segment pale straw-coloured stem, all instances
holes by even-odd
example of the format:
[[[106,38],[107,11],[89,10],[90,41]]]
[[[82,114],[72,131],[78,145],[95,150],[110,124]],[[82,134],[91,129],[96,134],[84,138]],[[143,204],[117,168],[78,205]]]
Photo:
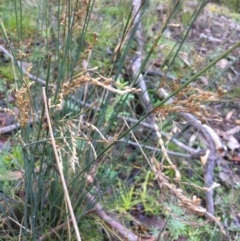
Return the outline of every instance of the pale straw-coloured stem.
[[[63,171],[63,170],[59,157],[58,152],[55,141],[51,124],[51,121],[48,110],[48,104],[47,106],[48,101],[47,100],[45,87],[43,87],[42,90],[45,107],[46,116],[48,124],[51,142],[52,142],[52,146],[54,151],[55,157],[56,160],[59,173],[63,188],[65,197],[67,202],[68,207],[72,221],[75,231],[77,240],[80,241],[81,241],[81,238],[77,223],[76,218],[74,213],[68,191],[64,176]]]

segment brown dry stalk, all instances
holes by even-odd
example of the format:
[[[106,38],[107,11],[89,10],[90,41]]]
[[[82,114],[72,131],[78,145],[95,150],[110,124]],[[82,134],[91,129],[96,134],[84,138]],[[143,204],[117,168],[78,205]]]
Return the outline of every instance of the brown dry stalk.
[[[175,171],[175,177],[178,181],[179,180],[181,179],[181,175],[179,170],[177,169],[176,164],[175,166],[169,157],[168,152],[167,154],[167,150],[164,144],[162,137],[162,135],[157,125],[155,119],[154,121],[154,128],[156,132],[158,138],[158,142],[162,151],[164,159],[169,163],[171,168]]]
[[[104,78],[106,77],[100,75],[96,78],[92,78],[88,72],[85,71],[91,71],[89,70],[83,70],[82,72],[74,76],[69,80],[67,82],[63,83],[61,87],[61,91],[58,95],[58,102],[57,106],[51,106],[51,103],[50,106],[53,107],[57,108],[58,110],[62,108],[64,98],[70,94],[75,92],[77,89],[86,84],[88,84],[101,87],[115,93],[122,95],[129,93],[137,93],[141,91],[140,89],[126,87],[122,90],[117,89],[111,86],[114,85],[114,81],[110,78]]]

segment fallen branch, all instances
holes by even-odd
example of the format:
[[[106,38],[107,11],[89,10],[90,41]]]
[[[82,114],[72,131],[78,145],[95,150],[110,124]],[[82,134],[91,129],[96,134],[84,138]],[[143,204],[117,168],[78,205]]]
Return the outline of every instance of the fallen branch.
[[[14,124],[13,124],[6,126],[0,128],[0,135],[3,134],[9,133],[17,130],[20,128],[20,124],[18,123]]]
[[[207,189],[213,185],[214,181],[213,182],[214,170],[215,164],[218,157],[218,151],[217,151],[215,143],[212,137],[207,128],[204,127],[198,119],[192,115],[187,113],[181,113],[180,116],[187,120],[189,124],[193,126],[195,128],[200,132],[201,132],[204,137],[206,141],[207,147],[208,147],[210,152],[209,153],[207,160],[203,168],[204,168],[204,185]],[[213,189],[210,190],[205,192],[206,198],[206,205],[208,213],[213,214],[215,214],[214,213],[214,212]]]
[[[90,193],[86,193],[86,197],[88,201],[89,205],[91,205],[91,210],[87,211],[87,213],[93,212],[94,213],[102,220],[114,231],[118,233],[124,240],[131,241],[137,241],[139,240],[137,236],[132,232],[121,224],[115,220],[113,220],[110,216],[106,214],[102,207]],[[48,237],[53,237],[58,231],[66,227],[67,223],[65,222],[52,229],[46,234],[42,235],[44,236],[39,237],[38,241],[42,241],[47,240],[50,238]],[[70,219],[69,222],[72,222],[72,219]]]
[[[95,198],[89,193],[88,194],[87,192],[86,197],[89,203],[93,205],[92,211],[93,209],[94,211],[94,213],[101,219],[113,230],[120,234],[122,238],[127,240],[130,241],[137,241],[139,240],[137,236],[132,232],[121,224],[115,220],[114,220],[108,215],[104,212],[103,208],[100,204],[96,202]]]

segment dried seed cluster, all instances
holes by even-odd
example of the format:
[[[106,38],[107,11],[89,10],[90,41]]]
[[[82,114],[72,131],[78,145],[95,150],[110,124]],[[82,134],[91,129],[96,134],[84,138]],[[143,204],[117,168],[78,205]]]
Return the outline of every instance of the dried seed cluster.
[[[18,90],[16,90],[15,99],[16,105],[19,109],[20,120],[20,124],[22,128],[26,128],[27,123],[29,118],[30,112],[32,110],[31,97],[30,90],[31,86],[36,82],[32,82],[28,83],[24,82],[22,87]]]
[[[169,113],[174,113],[185,112],[190,113],[196,116],[203,121],[206,121],[207,118],[211,116],[212,118],[212,114],[206,107],[206,105],[203,105],[202,102],[209,102],[218,101],[220,98],[225,92],[224,90],[220,89],[219,89],[217,93],[212,92],[203,90],[190,86],[189,86],[177,93],[171,104],[167,104],[167,105],[156,108],[154,112],[157,114],[161,114],[161,118],[165,118]],[[174,83],[170,84],[169,85],[172,90],[172,91],[176,91],[180,86],[179,84],[180,78],[179,78],[172,82]],[[160,88],[163,84],[163,83],[159,86]]]

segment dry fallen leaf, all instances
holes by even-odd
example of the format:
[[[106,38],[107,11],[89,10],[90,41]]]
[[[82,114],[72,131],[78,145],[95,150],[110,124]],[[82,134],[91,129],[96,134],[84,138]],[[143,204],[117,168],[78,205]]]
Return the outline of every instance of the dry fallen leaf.
[[[240,148],[240,145],[238,141],[235,137],[231,135],[230,137],[229,135],[229,139],[227,145],[229,148],[230,149],[233,151],[236,149]]]
[[[208,132],[211,136],[215,144],[217,150],[222,149],[223,149],[223,145],[220,138],[219,137],[215,131],[210,127],[204,124],[203,126]]]
[[[19,171],[8,171],[10,172],[5,172],[5,174],[4,175],[0,174],[0,180],[8,181],[17,180],[21,179],[23,176],[23,172]]]
[[[204,86],[207,86],[209,83],[208,79],[204,76],[200,76],[202,77],[199,77],[200,81],[202,82]]]
[[[203,156],[200,156],[200,159],[202,166],[206,166],[205,165],[208,159],[210,152],[209,148],[206,152],[207,153]]]
[[[240,156],[235,156],[231,157],[231,160],[236,162],[240,162]]]
[[[230,121],[230,120],[232,116],[235,112],[237,110],[233,109],[229,112],[228,113],[225,118],[226,120]]]
[[[217,62],[216,66],[222,69],[224,69],[229,65],[229,61],[226,59],[222,59],[218,62]]]
[[[179,53],[179,57],[186,65],[190,67],[191,65],[188,59],[188,55],[185,53]]]
[[[240,126],[235,126],[234,128],[230,129],[225,132],[227,135],[233,135],[239,132],[240,130]]]
[[[240,125],[240,119],[236,119],[238,120],[235,120],[235,124]]]

